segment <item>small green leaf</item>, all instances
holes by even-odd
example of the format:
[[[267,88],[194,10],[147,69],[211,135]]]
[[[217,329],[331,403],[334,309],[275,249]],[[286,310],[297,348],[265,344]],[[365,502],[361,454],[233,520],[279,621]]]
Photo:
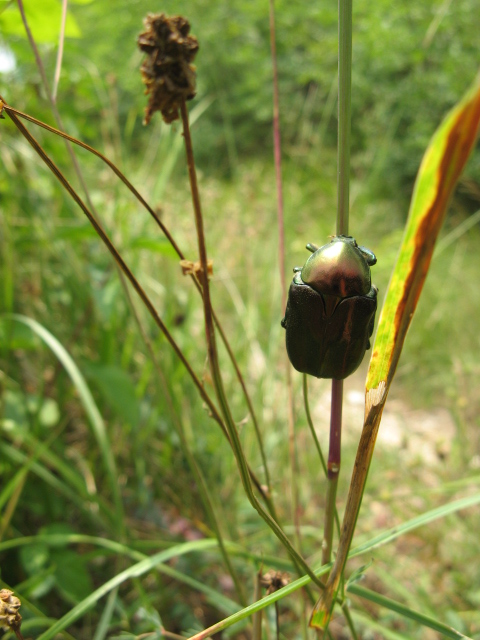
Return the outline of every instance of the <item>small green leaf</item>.
[[[76,603],[87,597],[93,590],[92,580],[88,571],[85,559],[80,555],[71,550],[66,549],[55,548],[51,550],[51,560],[55,567],[54,573],[57,588],[63,597],[69,602]]]
[[[49,549],[46,544],[38,543],[20,548],[20,559],[23,567],[29,575],[33,575],[37,573],[46,566],[49,560]]]
[[[58,43],[61,20],[61,3],[56,0],[24,0],[24,9],[27,22],[37,43],[47,43],[54,44]],[[15,2],[0,14],[0,29],[3,34],[27,37],[20,13]],[[67,12],[67,16],[65,30],[65,36],[75,38],[81,37],[81,31],[76,21],[71,12]]]
[[[140,405],[135,393],[135,388],[128,374],[118,367],[93,364],[89,364],[85,368],[87,376],[95,387],[101,392],[114,411],[124,420],[133,426],[138,424],[140,417]]]

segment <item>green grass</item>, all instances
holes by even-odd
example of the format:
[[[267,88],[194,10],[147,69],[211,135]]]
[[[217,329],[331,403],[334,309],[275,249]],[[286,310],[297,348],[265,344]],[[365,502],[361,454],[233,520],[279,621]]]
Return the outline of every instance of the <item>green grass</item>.
[[[21,596],[25,636],[48,638],[60,631],[79,639],[161,637],[161,629],[188,636],[241,608],[202,502],[202,494],[176,419],[201,471],[232,563],[251,602],[256,571],[261,567],[292,571],[287,555],[250,506],[244,494],[231,450],[166,341],[132,294],[136,320],[112,261],[75,205],[68,200],[8,121],[2,121],[0,310],[1,439],[0,472],[0,579]],[[351,592],[352,608],[363,638],[401,637],[430,640],[420,616],[434,618],[473,638],[480,638],[478,574],[478,506],[450,512],[370,548],[375,536],[459,499],[479,495],[478,354],[478,228],[466,228],[470,210],[461,194],[452,205],[443,236],[465,227],[465,232],[434,259],[387,404],[354,544],[365,545],[365,554],[350,561],[350,571],[370,562],[361,585],[419,614],[410,619]],[[223,128],[229,142],[229,164],[213,144],[218,171],[212,170],[212,157],[199,166],[209,256],[215,261],[211,296],[247,382],[263,434],[277,511],[289,537],[293,540],[281,296],[278,272],[274,172],[268,155],[237,154],[243,128],[232,128],[228,103],[222,102]],[[78,157],[100,218],[211,395],[200,298],[151,220],[100,161],[79,150]],[[95,120],[68,108],[68,129],[104,148],[153,205],[190,259],[197,260],[196,240],[178,127],[173,133],[157,123],[140,135],[139,109],[98,79]],[[293,267],[306,261],[306,242],[323,243],[334,233],[336,154],[325,136],[313,145],[307,131],[327,130],[328,114],[310,121],[306,102],[297,137],[290,135],[284,168],[287,264]],[[401,238],[406,209],[404,193],[396,199],[383,177],[400,153],[389,130],[379,152],[358,150],[353,157],[351,233],[379,256],[372,276],[383,298]],[[293,375],[303,555],[315,566],[320,563],[325,483],[302,409],[301,375]],[[342,513],[363,416],[361,398],[367,363],[346,384],[344,452],[338,494]],[[224,349],[219,348],[227,394],[249,463],[264,482],[260,453],[245,402]],[[321,445],[327,449],[329,381],[311,380],[309,398]],[[285,638],[302,638],[303,600],[291,585],[291,596],[280,601],[281,631]],[[197,101],[194,131],[200,144],[211,134],[210,97]],[[62,143],[43,131],[35,134],[76,183]],[[29,100],[20,90],[29,77],[18,76],[8,102]],[[162,375],[158,373],[139,327],[139,321],[155,353]],[[248,638],[247,625],[221,637]],[[381,439],[393,424],[396,440],[392,446]],[[342,616],[332,636],[342,638],[344,623]],[[269,634],[274,634],[273,614],[266,612]],[[419,429],[427,419],[433,420],[431,432]],[[90,111],[93,99],[84,87]],[[260,132],[266,124],[258,113]]]
[[[5,507],[13,504],[3,539],[40,534],[43,527],[62,523],[73,534],[114,535],[113,540],[171,545],[188,537],[210,534],[184,454],[167,413],[149,357],[129,311],[112,265],[94,237],[64,238],[65,222],[51,217],[52,238],[38,242],[39,225],[24,226],[18,213],[9,216],[11,264],[19,265],[6,276],[13,282],[14,309],[31,317],[63,343],[56,356],[20,327],[2,320],[4,376],[2,482]],[[405,409],[445,407],[455,418],[458,431],[444,458],[432,464],[408,456],[408,450],[380,448],[373,464],[358,530],[360,540],[389,524],[399,523],[479,485],[473,447],[465,449],[462,442],[476,442],[476,423],[468,417],[475,399],[476,377],[468,342],[473,333],[471,309],[477,308],[473,285],[466,297],[458,286],[459,274],[475,273],[477,233],[474,229],[455,243],[454,249],[434,262],[391,396]],[[208,179],[201,183],[210,253],[214,260],[213,298],[246,377],[260,421],[281,519],[287,526],[290,520],[287,442],[283,386],[284,366],[274,223],[272,170],[261,164],[240,172],[235,183]],[[441,620],[475,637],[475,562],[479,544],[470,533],[476,520],[473,510],[423,528],[373,553],[376,562],[366,572],[366,585]],[[284,555],[264,528],[244,498],[230,451],[172,354],[146,318],[142,318],[160,359],[175,406],[205,477],[226,537],[255,553]],[[233,597],[217,555],[207,563],[198,559],[179,568],[219,594],[215,608],[194,588],[180,588],[175,578],[138,579],[125,591],[119,590],[109,619],[107,636],[122,629],[139,634],[150,626],[133,615],[140,606],[159,613],[166,628],[183,632],[218,619],[221,594]],[[204,370],[203,330],[199,299],[173,259],[147,249],[126,252],[181,345],[200,373]],[[297,433],[304,553],[318,562],[324,486],[301,407],[301,379],[294,376],[298,413]],[[303,262],[303,242],[325,240],[329,232],[326,214],[322,238],[311,212],[328,209],[331,192],[319,200],[300,188],[315,176],[307,163],[287,167],[285,188],[288,214],[288,261],[293,265]],[[74,600],[48,556],[38,567],[12,551],[3,551],[2,578],[13,587],[44,570],[43,584],[27,589],[25,596],[56,617],[65,616]],[[353,218],[353,233],[381,256],[374,280],[384,292],[399,236],[398,227],[376,238],[374,220]],[[184,240],[188,255],[194,257],[188,197],[179,177],[165,197],[164,220]],[[87,427],[88,405],[82,405],[82,388],[70,381],[57,359],[67,349],[77,370],[86,374],[89,403],[96,402],[109,435],[103,449]],[[119,563],[104,553],[80,546],[75,554],[92,585],[118,574]],[[128,225],[121,219],[129,198],[119,193],[115,209],[121,213],[118,228],[112,214],[106,216],[119,245],[124,247],[138,228],[147,237],[147,224],[137,212]],[[328,381],[311,381],[310,396],[321,443],[326,447]],[[339,491],[341,510],[355,449],[359,423],[347,409],[344,459]],[[229,396],[238,424],[247,414],[226,357],[222,353]],[[101,459],[114,458],[124,513],[119,524],[107,470]],[[254,469],[261,475],[260,459],[249,420],[240,428],[245,449]],[[89,637],[103,609],[96,608],[70,628],[76,637]],[[256,562],[233,559],[249,590]],[[47,399],[59,408],[52,424],[41,415]],[[393,622],[389,611],[367,609],[386,628]],[[423,638],[420,626],[398,622],[408,637]],[[296,614],[295,601],[284,610],[286,636]],[[361,374],[347,381],[347,394],[362,390]],[[57,428],[60,432],[47,452],[37,448]],[[108,371],[119,394],[97,379]],[[451,314],[434,311],[456,308],[454,323]],[[462,379],[462,394],[450,387]],[[408,441],[408,421],[405,417],[403,438]],[[427,320],[435,318],[434,336]],[[457,488],[450,483],[467,478]]]

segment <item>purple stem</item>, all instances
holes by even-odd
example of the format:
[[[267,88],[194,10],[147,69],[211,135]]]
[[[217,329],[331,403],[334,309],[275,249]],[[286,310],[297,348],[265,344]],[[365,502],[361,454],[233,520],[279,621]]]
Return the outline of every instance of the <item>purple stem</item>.
[[[327,466],[328,472],[328,478],[332,479],[338,476],[340,470],[341,454],[341,439],[342,417],[343,381],[334,379],[332,381],[331,406],[330,437],[329,453]]]

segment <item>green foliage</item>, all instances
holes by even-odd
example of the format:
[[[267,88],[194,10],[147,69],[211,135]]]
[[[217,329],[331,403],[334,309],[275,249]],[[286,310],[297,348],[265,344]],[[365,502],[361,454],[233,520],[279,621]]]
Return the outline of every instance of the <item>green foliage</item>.
[[[26,634],[38,636],[65,625],[76,638],[131,637],[165,628],[183,634],[199,630],[240,607],[220,555],[177,421],[201,470],[222,529],[233,562],[250,602],[254,575],[260,566],[291,569],[291,564],[245,500],[231,451],[163,337],[133,298],[143,337],[113,264],[90,227],[6,119],[2,121],[0,310],[34,319],[43,344],[25,323],[0,322],[1,401],[0,492],[1,579],[21,593]],[[194,130],[209,251],[214,261],[213,297],[259,414],[280,517],[290,535],[290,485],[285,410],[282,316],[276,258],[274,173],[271,167],[271,71],[267,7],[255,2],[167,2],[159,9],[187,14],[202,45],[198,58],[199,94],[190,111],[200,116]],[[424,147],[443,114],[471,82],[477,63],[476,3],[369,3],[355,2],[352,207],[354,235],[379,255],[374,281],[384,293],[399,243],[406,199]],[[373,472],[359,524],[362,540],[371,541],[381,531],[478,488],[478,333],[474,321],[480,300],[477,284],[478,230],[474,227],[434,261],[392,393],[412,406],[445,406],[455,414],[458,436],[432,467],[407,457],[406,445],[384,450]],[[189,259],[197,256],[179,129],[173,131],[156,122],[147,130],[141,124],[144,99],[137,70],[141,57],[134,47],[142,16],[153,7],[145,1],[108,3],[69,3],[70,18],[57,102],[67,131],[96,146],[122,167],[171,229]],[[335,202],[336,3],[296,6],[277,3],[279,56],[288,264],[303,264],[306,241],[323,242],[332,233]],[[367,571],[352,562],[368,587],[479,638],[478,595],[475,585],[478,547],[476,515],[466,510],[421,529],[375,551],[375,562]],[[162,235],[104,165],[81,150],[77,155],[100,219],[136,273],[210,394],[200,299]],[[10,104],[49,122],[54,122],[26,38],[14,2],[0,16],[3,44],[14,52],[18,66],[3,78],[1,94]],[[304,417],[299,414],[297,428],[304,554],[318,561],[322,481]],[[45,0],[24,0],[49,78],[54,75],[59,19]],[[261,460],[246,406],[225,353],[220,351],[228,397],[249,461],[263,483]],[[368,609],[361,622],[388,638],[393,629],[411,638],[423,638],[419,620],[407,623],[387,610]],[[27,125],[76,186],[77,181],[61,139]],[[282,601],[281,628],[286,637],[298,638],[302,599],[292,596]],[[327,437],[325,383],[312,382],[311,398],[322,445]],[[475,184],[455,202],[446,231],[462,225],[474,204]],[[354,419],[347,437],[339,495],[344,495],[356,443]],[[155,367],[144,337],[150,342],[160,368]],[[473,158],[468,176],[476,176],[478,158]],[[58,534],[65,537],[54,545],[44,538]],[[7,546],[29,535],[23,547]],[[42,619],[42,610],[63,623]],[[364,380],[349,381],[354,393]],[[230,637],[247,637],[235,627]],[[294,388],[300,406],[300,380]]]

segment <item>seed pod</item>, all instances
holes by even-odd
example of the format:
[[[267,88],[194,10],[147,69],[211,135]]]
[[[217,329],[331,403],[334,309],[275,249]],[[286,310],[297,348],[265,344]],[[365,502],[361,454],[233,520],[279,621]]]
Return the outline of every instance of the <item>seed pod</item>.
[[[306,245],[313,253],[302,268],[294,269],[295,275],[289,290],[288,302],[282,325],[286,330],[286,345],[289,359],[296,370],[321,378],[344,379],[357,369],[370,345],[377,303],[377,288],[371,284],[370,266],[376,264],[376,257],[370,250],[358,246],[354,238],[347,236],[335,236],[331,242],[319,248],[312,245]]]

